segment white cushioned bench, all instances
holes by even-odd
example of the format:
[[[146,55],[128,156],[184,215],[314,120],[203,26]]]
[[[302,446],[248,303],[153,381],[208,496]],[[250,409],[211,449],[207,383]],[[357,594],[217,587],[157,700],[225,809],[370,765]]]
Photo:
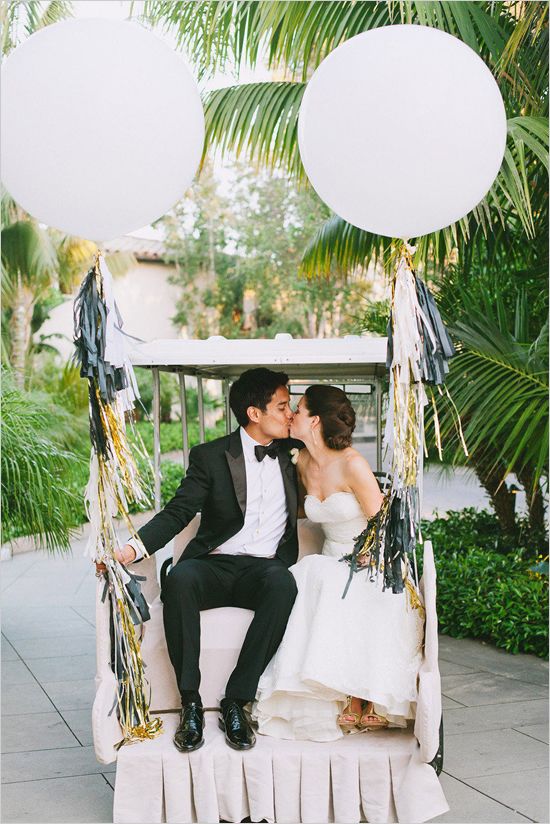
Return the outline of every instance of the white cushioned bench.
[[[114,712],[109,715],[115,699],[115,682],[110,666],[108,605],[101,602],[102,582],[98,582],[97,613],[97,689],[92,718],[95,751],[99,762],[110,763],[118,759],[114,801],[114,824],[153,824],[157,822],[239,822],[248,817],[253,821],[302,822],[423,822],[449,810],[435,772],[430,763],[438,751],[441,702],[435,600],[435,569],[431,544],[427,541],[424,551],[424,574],[421,582],[426,608],[425,650],[419,678],[419,695],[414,730],[385,730],[349,736],[332,743],[284,741],[258,735],[255,748],[242,753],[229,748],[217,724],[217,712],[206,712],[205,746],[191,754],[180,754],[171,742],[178,722],[180,699],[164,636],[157,566],[173,550],[175,561],[198,528],[198,515],[165,551],[134,566],[134,570],[148,579],[141,586],[150,605],[151,619],[146,624],[141,650],[151,688],[151,709],[163,718],[164,732],[158,739],[114,749],[122,734]],[[205,708],[217,709],[226,682],[234,666],[253,613],[248,610],[226,607],[201,612],[201,694]],[[298,525],[300,556],[320,551],[322,537],[319,527],[303,518]]]

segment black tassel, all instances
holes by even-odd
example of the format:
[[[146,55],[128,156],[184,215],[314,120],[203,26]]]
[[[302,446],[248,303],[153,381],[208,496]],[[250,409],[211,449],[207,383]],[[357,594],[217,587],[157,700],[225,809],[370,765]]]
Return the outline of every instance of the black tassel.
[[[420,320],[420,331],[423,341],[423,360],[421,365],[424,383],[435,385],[443,384],[449,369],[448,360],[455,355],[456,351],[432,295],[423,281],[415,276],[417,298],[422,311],[429,322],[435,338],[435,352],[433,346],[432,339],[428,333],[423,320]]]
[[[116,368],[105,360],[106,324],[108,309],[98,289],[98,279],[96,269],[92,266],[84,279],[74,304],[74,340],[75,348],[74,361],[80,365],[80,376],[96,380],[102,400],[106,403],[114,402],[117,391],[126,388],[128,384],[126,373],[123,367]]]

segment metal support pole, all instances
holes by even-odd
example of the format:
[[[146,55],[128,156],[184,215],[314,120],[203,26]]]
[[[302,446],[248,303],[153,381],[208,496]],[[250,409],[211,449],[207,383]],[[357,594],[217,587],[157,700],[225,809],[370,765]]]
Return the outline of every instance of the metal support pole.
[[[231,430],[231,410],[229,402],[229,397],[230,383],[229,379],[224,379],[224,388],[225,410],[226,434],[230,434]]]
[[[197,394],[198,404],[199,426],[199,442],[204,444],[205,440],[204,406],[203,389],[202,377],[197,376]]]
[[[178,373],[180,397],[180,405],[181,417],[182,435],[183,457],[183,466],[186,473],[189,465],[189,447],[188,424],[187,409],[186,392],[185,375],[182,371]]]
[[[382,382],[380,378],[376,378],[376,453],[377,471],[382,472]]]
[[[156,512],[160,511],[161,507],[161,488],[160,465],[161,448],[160,443],[160,373],[158,368],[152,368],[153,382],[153,419],[154,433],[153,456],[154,480],[154,507]]]

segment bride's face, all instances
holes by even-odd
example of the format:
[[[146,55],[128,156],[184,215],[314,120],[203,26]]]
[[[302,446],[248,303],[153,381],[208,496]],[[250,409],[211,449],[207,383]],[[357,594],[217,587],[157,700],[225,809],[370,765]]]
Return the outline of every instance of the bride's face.
[[[299,402],[293,417],[290,429],[290,436],[300,440],[304,440],[304,437],[309,437],[311,433],[311,421],[304,397],[302,397]]]

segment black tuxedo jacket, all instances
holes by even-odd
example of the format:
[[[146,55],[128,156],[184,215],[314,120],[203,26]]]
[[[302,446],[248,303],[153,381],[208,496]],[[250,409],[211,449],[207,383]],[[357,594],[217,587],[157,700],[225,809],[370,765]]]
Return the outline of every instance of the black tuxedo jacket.
[[[150,555],[164,546],[189,523],[197,513],[201,511],[201,521],[197,535],[189,542],[182,555],[180,560],[204,556],[233,536],[243,527],[247,499],[245,463],[239,428],[230,435],[193,447],[189,455],[189,468],[174,496],[161,511],[139,530],[138,534]],[[298,554],[297,525],[297,482],[295,465],[291,463],[290,448],[304,446],[300,441],[289,438],[277,441],[279,448],[278,455],[286,497],[288,515],[286,529],[277,548],[276,554],[288,567],[296,562]]]

